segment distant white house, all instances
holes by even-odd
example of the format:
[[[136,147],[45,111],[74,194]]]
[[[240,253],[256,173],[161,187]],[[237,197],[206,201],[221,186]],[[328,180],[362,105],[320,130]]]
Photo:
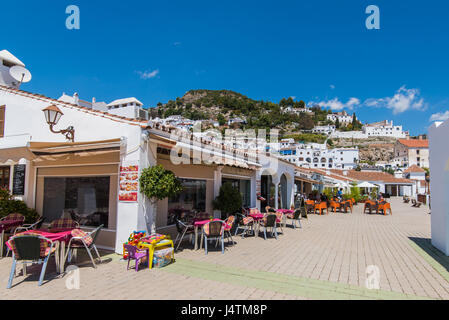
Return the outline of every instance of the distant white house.
[[[353,122],[353,116],[348,114],[347,113],[347,112],[343,110],[343,111],[335,113],[329,114],[327,116],[327,120],[334,122],[334,124],[338,120],[340,124],[342,124],[346,125]]]
[[[364,125],[362,129],[364,133],[367,137],[385,137],[402,138],[406,138],[408,133],[403,131],[403,129],[401,125],[395,126],[393,125],[393,121],[384,120],[384,121],[368,124]]]
[[[312,130],[313,133],[322,134],[330,135],[335,132],[336,128],[336,126],[334,125],[328,125],[324,126],[315,126]]]
[[[246,120],[243,119],[239,117],[234,117],[236,118],[231,118],[228,120],[228,124],[229,126],[236,123],[239,124],[246,124]]]
[[[384,120],[384,121],[368,124],[364,125],[361,131],[350,131],[342,132],[336,131],[332,133],[332,137],[338,138],[342,138],[365,139],[375,137],[389,137],[398,139],[402,139],[408,137],[408,132],[404,131],[401,125],[395,126],[393,125],[393,121]]]
[[[426,171],[416,165],[413,165],[404,171],[404,178],[405,178],[416,181],[416,192],[419,194],[427,194],[428,192],[428,187],[426,179]]]

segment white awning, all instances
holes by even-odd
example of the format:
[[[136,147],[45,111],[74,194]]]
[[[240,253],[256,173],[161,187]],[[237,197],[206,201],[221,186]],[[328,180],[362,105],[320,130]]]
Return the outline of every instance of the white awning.
[[[363,188],[376,188],[377,186],[373,184],[366,181],[364,181],[360,183],[356,186]]]

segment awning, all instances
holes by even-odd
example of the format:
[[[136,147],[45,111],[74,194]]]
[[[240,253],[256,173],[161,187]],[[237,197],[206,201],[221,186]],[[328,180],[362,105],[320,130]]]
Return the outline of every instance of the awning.
[[[122,140],[119,138],[115,139],[97,141],[77,142],[28,142],[28,149],[36,155],[48,155],[63,154],[90,151],[90,152],[95,151],[115,150],[120,149],[121,144]]]
[[[22,147],[9,148],[5,149],[0,149],[0,163],[4,163],[10,161],[18,162],[19,160],[24,159],[31,160],[35,158],[35,156],[26,146],[22,146]]]
[[[28,145],[28,149],[36,156],[33,160],[34,163],[39,166],[50,165],[56,162],[62,165],[97,163],[118,163],[120,160],[120,148],[123,141],[119,138],[117,139],[103,140],[99,141],[77,142],[76,143],[70,142],[61,143],[47,142],[30,142]]]
[[[360,183],[356,186],[363,188],[376,188],[377,186],[366,181]]]

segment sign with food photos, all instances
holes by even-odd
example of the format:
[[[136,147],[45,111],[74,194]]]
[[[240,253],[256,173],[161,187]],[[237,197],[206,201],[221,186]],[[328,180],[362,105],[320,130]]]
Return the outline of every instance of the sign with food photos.
[[[119,189],[119,201],[124,202],[138,202],[139,174],[139,168],[137,164],[135,165],[126,165],[120,166]]]

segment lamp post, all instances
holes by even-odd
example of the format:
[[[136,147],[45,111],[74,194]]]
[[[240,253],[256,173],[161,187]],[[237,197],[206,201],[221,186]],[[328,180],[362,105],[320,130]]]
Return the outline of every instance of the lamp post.
[[[72,142],[74,142],[74,140],[75,130],[73,126],[70,126],[66,129],[57,131],[52,128],[59,122],[59,121],[63,114],[59,108],[55,105],[52,105],[42,110],[44,113],[46,121],[49,126],[51,132],[58,134],[59,133],[65,135],[66,139]]]

